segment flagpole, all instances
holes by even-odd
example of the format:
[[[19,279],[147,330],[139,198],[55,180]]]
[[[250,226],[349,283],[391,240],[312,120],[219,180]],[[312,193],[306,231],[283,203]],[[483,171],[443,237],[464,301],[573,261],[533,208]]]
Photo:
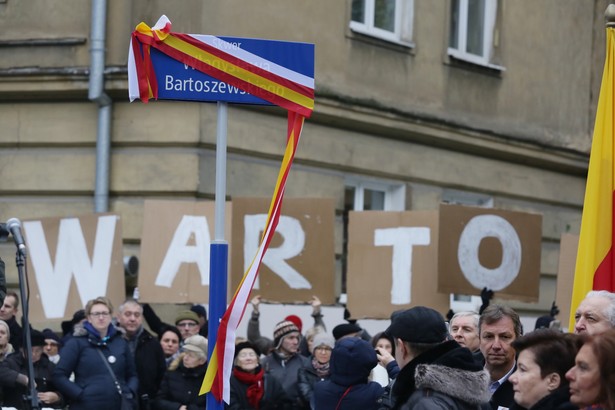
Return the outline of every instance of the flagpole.
[[[226,180],[227,121],[228,103],[217,101],[217,110],[216,163],[215,192],[215,220],[214,239],[210,246],[209,316],[208,329],[208,355],[210,364],[212,354],[217,338],[219,323],[226,310],[227,280],[228,244],[224,237],[225,233]],[[224,410],[224,405],[223,401],[218,402],[210,391],[206,397],[206,409],[211,410]]]

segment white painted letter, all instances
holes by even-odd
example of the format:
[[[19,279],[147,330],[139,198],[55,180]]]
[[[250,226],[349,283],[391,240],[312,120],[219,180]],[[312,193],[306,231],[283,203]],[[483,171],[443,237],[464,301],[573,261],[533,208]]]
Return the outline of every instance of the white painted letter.
[[[425,246],[430,244],[430,229],[425,227],[401,227],[397,228],[376,229],[374,233],[374,244],[377,246],[393,246],[392,267],[392,276],[391,299],[391,304],[409,304],[411,300],[412,264],[412,258],[413,246],[417,245],[421,245]]]
[[[284,240],[280,247],[276,248],[269,247],[263,258],[262,263],[266,265],[283,280],[286,282],[291,289],[311,289],[312,287],[308,280],[287,263],[285,259],[290,259],[300,254],[303,250],[305,246],[305,233],[301,226],[300,221],[295,218],[285,216],[281,216],[275,231],[282,236]],[[256,254],[259,246],[263,230],[266,224],[267,214],[244,215],[244,229],[245,233],[244,242],[244,273],[248,269]],[[254,288],[259,289],[259,278],[257,277]]]
[[[208,286],[209,281],[210,246],[211,240],[207,220],[204,216],[194,216],[184,215],[177,228],[174,234],[156,279],[155,284],[158,286],[171,287],[173,282],[182,263],[196,263],[199,269],[201,277],[201,285]],[[194,245],[187,245],[190,239],[194,234]]]
[[[502,290],[512,283],[519,273],[522,256],[521,242],[513,226],[502,217],[495,215],[480,215],[472,218],[468,223],[460,236],[458,250],[458,262],[463,274],[470,283],[479,290],[485,287],[495,291]],[[492,269],[482,266],[479,259],[479,247],[482,240],[488,237],[494,237],[500,241],[502,248],[502,261],[499,267]]]
[[[41,222],[37,221],[25,222],[24,226],[32,264],[40,293],[42,306],[47,318],[60,318],[64,316],[72,276],[74,276],[78,292],[83,306],[89,300],[106,293],[112,254],[114,236],[117,217],[113,215],[99,217],[97,227],[92,259],[90,258],[79,220],[75,218],[63,219],[59,223],[58,239],[55,258],[55,265],[51,263],[51,258]]]

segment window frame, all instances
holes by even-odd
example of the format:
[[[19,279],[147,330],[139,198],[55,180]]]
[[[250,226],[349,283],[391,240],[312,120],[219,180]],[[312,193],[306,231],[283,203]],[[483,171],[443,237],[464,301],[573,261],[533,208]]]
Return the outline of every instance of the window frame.
[[[345,181],[345,187],[354,187],[354,204],[353,211],[364,211],[364,202],[365,190],[379,191],[384,192],[384,207],[383,211],[401,211],[405,210],[405,198],[406,188],[405,184],[370,180],[365,180],[354,178],[350,178]]]
[[[448,55],[456,59],[498,70],[503,71],[504,67],[491,63],[493,55],[494,34],[496,27],[498,4],[498,0],[485,0],[485,11],[483,19],[483,56],[467,52],[467,44],[468,34],[467,30],[468,20],[469,0],[458,0],[458,24],[456,36],[458,44],[456,49],[449,44],[447,51]],[[454,12],[451,9],[451,20]]]
[[[365,11],[364,21],[360,22],[350,19],[349,27],[351,31],[361,34],[377,38],[382,40],[412,48],[414,44],[412,40],[414,11],[414,0],[395,0],[395,27],[394,31],[385,30],[374,26],[375,6],[375,0],[363,0]]]

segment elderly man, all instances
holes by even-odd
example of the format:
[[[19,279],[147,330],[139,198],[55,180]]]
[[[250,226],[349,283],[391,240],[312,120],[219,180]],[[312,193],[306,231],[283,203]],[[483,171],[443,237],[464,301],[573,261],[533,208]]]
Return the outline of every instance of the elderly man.
[[[141,305],[137,302],[133,300],[127,300],[118,307],[117,318],[118,325],[125,331],[125,337],[128,341],[129,347],[135,358],[136,369],[139,382],[139,408],[143,409],[147,409],[149,400],[153,400],[159,388],[166,369],[165,357],[158,339],[156,338],[143,328],[143,310]]]
[[[600,291],[590,291],[579,305],[575,313],[575,325],[574,332],[578,334],[585,334],[592,335],[601,333],[611,328],[615,327],[615,293],[602,290]]]
[[[200,329],[199,324],[199,319],[198,315],[194,312],[190,310],[180,311],[176,317],[174,322],[176,326],[180,332],[182,336],[182,341],[186,340],[189,337],[194,335],[199,334]]]
[[[511,345],[514,340],[522,335],[523,331],[519,316],[512,308],[500,305],[491,305],[482,312],[479,320],[480,350],[485,360],[485,369],[489,372],[490,378],[489,390],[492,394],[489,402],[493,410],[512,408],[514,404],[514,396],[513,387],[508,378],[516,369],[515,350]]]
[[[292,322],[287,319],[278,323],[274,329],[274,350],[262,360],[262,365],[265,371],[278,380],[293,403],[293,409],[302,409],[306,408],[301,399],[298,389],[298,372],[300,368],[308,366],[310,362],[308,359],[300,354],[299,350],[301,335],[297,326]]]
[[[463,311],[455,314],[451,319],[449,325],[449,332],[452,338],[462,346],[468,348],[470,351],[475,352],[479,350],[480,345],[480,341],[478,329],[480,316],[476,313],[471,311]]]
[[[474,360],[471,352],[454,341],[448,339],[446,324],[443,317],[435,310],[422,305],[392,314],[391,324],[385,333],[394,339],[396,361],[401,369],[390,389],[390,397],[382,397],[384,407],[396,409],[403,408],[476,408],[489,400],[489,393],[487,389],[488,375]]]

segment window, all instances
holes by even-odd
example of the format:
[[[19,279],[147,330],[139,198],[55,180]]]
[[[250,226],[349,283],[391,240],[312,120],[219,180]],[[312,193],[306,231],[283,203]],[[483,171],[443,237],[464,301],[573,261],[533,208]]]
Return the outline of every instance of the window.
[[[350,29],[355,32],[379,38],[388,41],[412,47],[413,0],[352,0]]]
[[[401,211],[405,209],[405,185],[391,184],[373,181],[348,180],[346,184],[345,195],[345,208],[348,210],[362,211],[360,210],[372,210]]]
[[[493,68],[502,69],[496,65],[491,64],[492,52],[494,44],[494,37],[497,7],[497,0],[452,0],[449,46],[448,53],[452,57],[473,63]]]

